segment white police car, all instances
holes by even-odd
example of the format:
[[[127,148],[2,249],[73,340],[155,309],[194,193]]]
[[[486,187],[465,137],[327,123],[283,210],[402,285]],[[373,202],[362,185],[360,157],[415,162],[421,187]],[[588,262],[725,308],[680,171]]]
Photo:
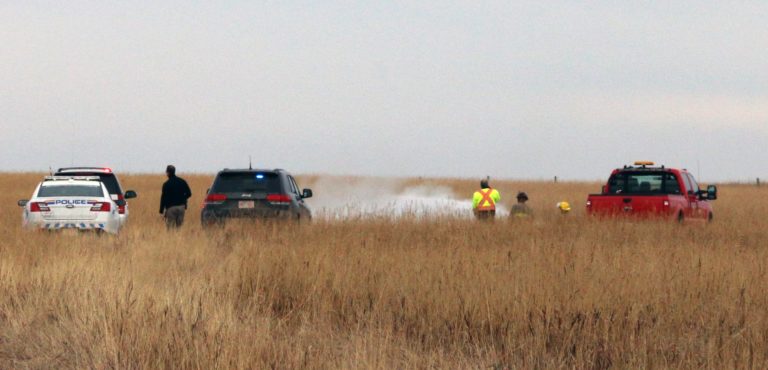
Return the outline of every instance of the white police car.
[[[66,229],[102,231],[114,234],[118,233],[122,225],[118,209],[120,200],[113,200],[106,187],[97,176],[48,176],[37,186],[31,200],[21,200],[17,203],[24,208],[23,215],[23,227],[52,230]]]
[[[120,215],[121,223],[125,225],[129,212],[127,200],[138,197],[136,192],[131,190],[123,191],[121,184],[118,180],[117,175],[110,167],[81,167],[74,167],[60,168],[52,175],[57,176],[97,176],[101,182],[105,185],[110,195],[111,199],[115,200],[118,205],[118,214]]]

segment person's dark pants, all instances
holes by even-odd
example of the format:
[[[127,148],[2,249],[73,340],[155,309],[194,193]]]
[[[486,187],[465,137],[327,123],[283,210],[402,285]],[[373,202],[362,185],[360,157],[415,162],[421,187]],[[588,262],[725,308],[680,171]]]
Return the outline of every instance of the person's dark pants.
[[[165,215],[166,226],[169,228],[177,228],[182,226],[186,209],[187,208],[183,205],[168,207],[165,211],[164,217]]]
[[[475,211],[475,215],[478,220],[487,221],[493,221],[495,218],[495,210],[491,210],[493,211]]]

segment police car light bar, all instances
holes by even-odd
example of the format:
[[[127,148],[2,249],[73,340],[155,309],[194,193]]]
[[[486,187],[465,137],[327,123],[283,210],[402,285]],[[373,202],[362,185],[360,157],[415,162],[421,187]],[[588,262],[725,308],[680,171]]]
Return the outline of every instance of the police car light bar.
[[[80,172],[98,172],[111,173],[113,172],[111,168],[109,167],[69,167],[65,168],[60,168],[57,172],[61,173]]]
[[[44,180],[47,181],[54,181],[75,180],[84,180],[86,181],[99,180],[101,179],[97,176],[45,176]]]

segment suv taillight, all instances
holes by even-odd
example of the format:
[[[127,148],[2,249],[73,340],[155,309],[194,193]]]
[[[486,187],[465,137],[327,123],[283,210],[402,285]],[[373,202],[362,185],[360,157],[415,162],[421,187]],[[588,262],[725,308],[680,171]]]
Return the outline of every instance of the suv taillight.
[[[96,202],[92,203],[91,211],[94,212],[107,212],[111,211],[111,204],[108,202]]]
[[[43,202],[34,202],[30,203],[30,212],[49,212],[50,208],[48,207],[47,203]]]
[[[267,195],[266,199],[270,204],[277,205],[285,205],[290,204],[291,200],[291,196],[284,194],[269,194],[271,195]]]
[[[127,203],[125,203],[121,206],[118,206],[118,213],[121,214],[125,214],[126,210]],[[122,194],[118,194],[118,200],[121,200],[125,201],[124,195]]]
[[[227,195],[223,194],[212,193],[207,195],[204,201],[204,205],[209,204],[220,204],[227,200]]]

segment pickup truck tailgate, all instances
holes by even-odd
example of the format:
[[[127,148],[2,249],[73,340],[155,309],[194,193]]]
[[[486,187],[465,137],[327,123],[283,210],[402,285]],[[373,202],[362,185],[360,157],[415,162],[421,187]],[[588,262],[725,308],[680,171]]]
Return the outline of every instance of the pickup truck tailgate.
[[[639,195],[626,196],[618,195],[590,195],[588,199],[588,213],[599,215],[616,215],[620,214],[635,215],[664,215],[669,213],[670,207],[669,196],[663,195],[649,195],[645,196]]]

